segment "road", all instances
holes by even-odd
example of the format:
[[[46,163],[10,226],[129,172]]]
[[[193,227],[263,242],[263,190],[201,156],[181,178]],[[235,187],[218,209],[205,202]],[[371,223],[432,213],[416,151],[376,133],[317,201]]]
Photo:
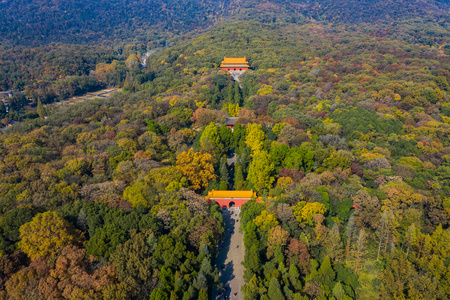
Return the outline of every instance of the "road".
[[[239,208],[231,208],[223,212],[223,216],[226,224],[226,235],[221,245],[218,256],[216,260],[216,265],[219,271],[222,285],[225,289],[218,295],[217,291],[214,292],[213,299],[224,299],[224,296],[231,300],[243,300],[243,295],[240,288],[244,285],[243,274],[244,276],[244,267],[241,263],[244,259],[245,250],[243,243],[243,234],[239,230],[240,223],[239,212]]]

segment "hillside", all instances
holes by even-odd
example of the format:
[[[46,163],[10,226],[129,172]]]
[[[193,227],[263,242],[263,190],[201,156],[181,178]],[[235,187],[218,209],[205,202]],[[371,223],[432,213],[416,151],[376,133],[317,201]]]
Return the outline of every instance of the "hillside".
[[[351,24],[359,23],[388,22],[413,19],[417,18],[434,22],[441,19],[440,26],[447,26],[449,5],[448,1],[427,0],[415,1],[379,0],[375,1],[345,0],[334,1],[326,0],[296,0],[292,1],[276,0],[256,1],[252,0],[238,1],[185,0],[177,1],[144,1],[100,0],[95,2],[84,0],[64,0],[60,1],[44,0],[12,0],[0,2],[0,10],[2,14],[0,21],[0,41],[5,45],[36,46],[52,42],[71,43],[106,43],[114,46],[123,40],[147,42],[152,40],[206,28],[219,22],[241,20],[258,21],[269,23],[284,21],[289,22],[302,23],[308,18],[327,22]]]

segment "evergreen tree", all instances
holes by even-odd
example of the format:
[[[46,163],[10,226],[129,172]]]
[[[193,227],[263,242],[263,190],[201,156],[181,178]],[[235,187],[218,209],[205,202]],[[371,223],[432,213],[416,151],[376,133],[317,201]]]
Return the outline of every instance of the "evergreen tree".
[[[238,163],[236,163],[235,167],[234,188],[237,190],[239,190],[243,188],[246,184],[244,181],[244,178],[241,165]]]
[[[233,137],[233,133],[230,128],[226,127],[228,126],[223,125],[220,129],[219,132],[220,140],[223,147],[224,152],[227,153],[231,150]]]
[[[6,113],[6,108],[3,102],[1,100],[0,103],[0,117],[3,117]]]
[[[356,243],[355,243],[353,248],[351,251],[351,259],[354,271],[358,273],[362,270],[363,263],[367,250],[366,243],[367,243],[366,239],[366,235],[364,229],[361,229],[358,236]]]
[[[300,274],[297,268],[294,264],[291,264],[289,268],[289,281],[290,281],[292,286],[294,287],[296,291],[300,291],[302,289],[302,285],[300,279]]]
[[[199,293],[198,300],[208,300],[208,296],[207,292],[203,289],[201,289]]]
[[[228,183],[229,179],[229,171],[227,165],[227,159],[225,155],[221,158],[220,175],[220,180]]]
[[[40,118],[44,118],[45,116],[45,110],[40,99],[38,99],[37,106],[37,114],[38,114]]]
[[[280,284],[277,278],[275,277],[273,277],[270,282],[269,284],[268,291],[268,296],[270,300],[281,300],[285,299],[285,298],[281,290]]]
[[[234,88],[233,84],[229,84],[226,89],[227,93],[226,91],[226,99],[231,101],[232,103],[233,101],[233,91],[234,93],[233,86]]]
[[[318,271],[317,277],[319,277],[317,279],[330,289],[331,289],[334,280],[336,276],[336,274],[332,268],[330,258],[326,256],[320,267]]]
[[[340,234],[339,227],[337,223],[334,223],[331,233],[327,241],[327,253],[330,258],[335,262],[339,262],[343,260],[344,250]]]
[[[220,190],[226,190],[228,189],[229,177],[229,171],[227,165],[227,160],[225,155],[221,158],[220,169]]]
[[[342,285],[341,282],[338,282],[335,286],[332,291],[334,297],[338,300],[339,300],[343,299],[346,295]]]

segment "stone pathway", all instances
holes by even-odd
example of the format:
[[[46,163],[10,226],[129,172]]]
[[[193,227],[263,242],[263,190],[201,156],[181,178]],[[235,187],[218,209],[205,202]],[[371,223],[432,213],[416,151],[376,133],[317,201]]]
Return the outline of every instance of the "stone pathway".
[[[235,81],[240,82],[239,77],[241,75],[246,71],[228,71],[231,75]]]
[[[243,234],[239,232],[240,222],[239,214],[241,210],[238,208],[230,208],[222,213],[226,224],[226,235],[221,245],[216,261],[216,265],[220,275],[223,287],[222,291],[215,291],[213,294],[213,299],[243,300],[243,295],[240,288],[244,285],[243,274],[244,276],[244,266],[241,264],[244,258],[245,251],[243,243]]]

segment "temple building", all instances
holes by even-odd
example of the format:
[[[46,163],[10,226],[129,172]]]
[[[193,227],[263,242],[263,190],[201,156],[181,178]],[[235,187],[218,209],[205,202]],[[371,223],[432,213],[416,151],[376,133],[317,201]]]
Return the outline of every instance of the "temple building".
[[[240,118],[236,117],[226,117],[225,121],[225,125],[232,130],[232,132],[234,131],[234,127],[236,123],[236,121]]]
[[[252,199],[256,199],[256,194],[253,190],[247,191],[236,191],[224,190],[216,191],[218,190],[213,190],[209,192],[206,199],[210,201],[213,200],[218,203],[220,207],[241,207],[241,205]]]
[[[248,69],[249,65],[245,57],[241,58],[230,58],[224,57],[224,59],[219,67],[223,69],[223,70],[230,71],[244,71]]]

